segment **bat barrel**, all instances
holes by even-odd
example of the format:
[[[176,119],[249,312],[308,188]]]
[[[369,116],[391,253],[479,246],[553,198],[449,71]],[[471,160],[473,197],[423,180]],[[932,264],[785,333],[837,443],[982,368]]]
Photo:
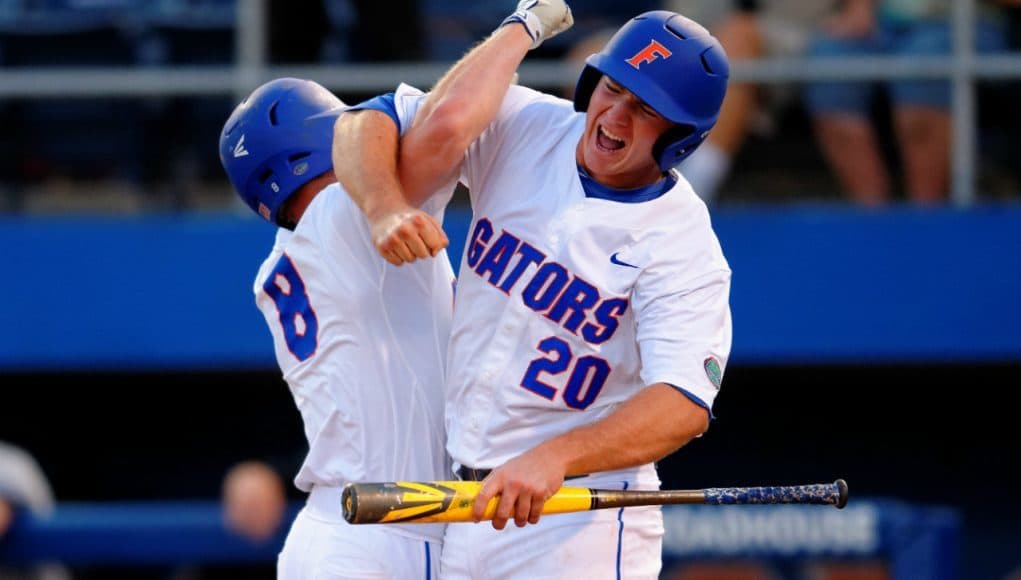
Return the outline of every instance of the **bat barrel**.
[[[844,479],[838,479],[835,483],[786,486],[711,488],[704,489],[705,503],[711,505],[777,504],[801,504],[832,505],[840,509],[846,505],[848,497],[848,488]]]

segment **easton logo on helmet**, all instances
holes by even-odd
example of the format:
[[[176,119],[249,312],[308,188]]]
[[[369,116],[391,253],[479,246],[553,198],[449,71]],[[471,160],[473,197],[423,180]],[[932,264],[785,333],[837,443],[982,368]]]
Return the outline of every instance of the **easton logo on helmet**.
[[[233,154],[235,158],[239,158],[248,155],[249,153],[247,149],[244,146],[245,135],[243,133],[241,137],[233,149]]]
[[[647,46],[630,58],[626,59],[626,62],[636,69],[640,68],[641,64],[653,62],[657,58],[667,59],[672,55],[671,51],[657,41],[653,39]]]

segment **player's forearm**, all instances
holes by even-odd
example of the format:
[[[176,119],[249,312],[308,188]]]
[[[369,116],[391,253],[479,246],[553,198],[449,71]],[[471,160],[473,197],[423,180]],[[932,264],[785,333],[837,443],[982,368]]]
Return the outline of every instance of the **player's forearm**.
[[[567,476],[628,468],[659,460],[680,448],[708,428],[708,412],[669,385],[659,383],[642,390],[608,416],[594,423],[567,432],[540,445],[565,466]]]
[[[491,122],[499,108],[519,66],[530,48],[532,41],[524,27],[512,23],[496,30],[484,41],[475,47],[447,72],[430,92],[420,111],[419,119],[437,117],[467,133],[475,131],[476,136]],[[469,144],[474,137],[467,135]]]
[[[340,116],[335,126],[332,153],[335,174],[349,195],[370,219],[412,202],[405,197],[397,176],[397,165],[398,135],[396,126],[386,114],[371,109],[346,113]]]
[[[500,28],[450,69],[430,92],[418,113],[411,127],[402,138],[400,158],[401,178],[411,195],[421,194],[422,190],[431,191],[441,184],[461,162],[468,147],[496,117],[516,70],[531,45],[532,39],[521,25],[511,24]]]

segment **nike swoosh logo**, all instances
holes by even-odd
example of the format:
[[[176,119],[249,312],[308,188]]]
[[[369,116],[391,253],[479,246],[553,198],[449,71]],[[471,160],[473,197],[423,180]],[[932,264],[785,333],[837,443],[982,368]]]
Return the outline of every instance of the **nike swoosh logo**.
[[[639,267],[622,261],[618,259],[619,252],[615,252],[610,258],[611,263],[627,267],[633,268],[637,268]]]

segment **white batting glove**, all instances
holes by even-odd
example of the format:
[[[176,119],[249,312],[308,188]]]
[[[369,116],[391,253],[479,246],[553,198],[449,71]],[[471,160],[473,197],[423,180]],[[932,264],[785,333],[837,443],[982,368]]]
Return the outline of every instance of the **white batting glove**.
[[[523,25],[533,40],[531,48],[535,49],[544,41],[570,28],[573,24],[573,17],[569,6],[562,0],[521,0],[517,6],[517,10],[501,23],[501,27],[511,23],[519,23]]]

